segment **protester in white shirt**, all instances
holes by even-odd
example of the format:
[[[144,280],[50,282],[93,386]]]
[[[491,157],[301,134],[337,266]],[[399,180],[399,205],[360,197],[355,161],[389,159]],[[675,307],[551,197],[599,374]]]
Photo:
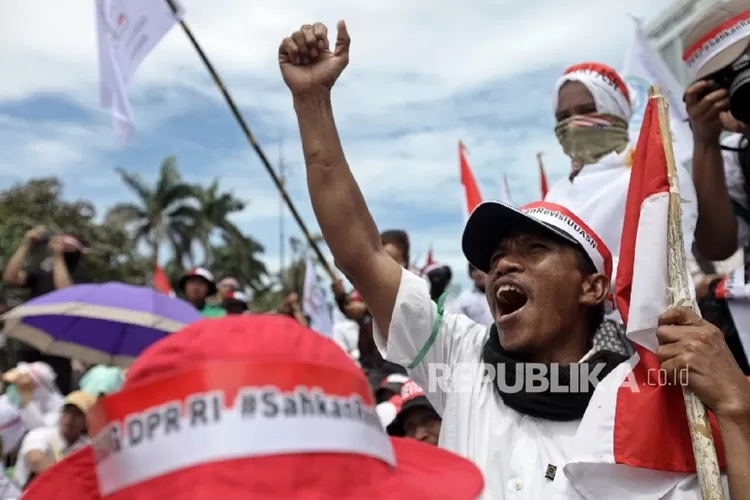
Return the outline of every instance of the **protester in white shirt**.
[[[9,385],[7,391],[9,402],[18,408],[25,425],[28,430],[56,424],[63,404],[63,397],[60,393],[55,383],[56,374],[48,364],[43,362],[26,363],[20,362],[15,368],[3,374],[3,382]]]
[[[485,282],[486,274],[469,264],[469,275],[472,280],[472,284],[471,288],[462,292],[456,297],[446,302],[445,311],[455,314],[463,314],[475,322],[488,327],[495,323],[491,313],[485,295]]]
[[[318,223],[338,266],[351,280],[368,305],[377,327],[376,338],[385,358],[409,368],[409,375],[419,384],[442,419],[439,445],[473,460],[486,475],[485,498],[580,499],[563,474],[553,472],[566,464],[568,449],[593,390],[562,394],[553,390],[537,391],[523,383],[514,391],[516,370],[507,368],[499,377],[487,377],[485,370],[500,366],[523,368],[526,361],[557,367],[559,377],[572,377],[585,367],[602,368],[587,372],[602,378],[625,357],[608,351],[591,352],[593,332],[601,323],[613,268],[611,255],[593,231],[566,208],[544,203],[519,211],[501,203],[484,202],[472,213],[463,237],[463,248],[468,261],[487,273],[487,299],[496,321],[492,329],[479,325],[462,315],[443,314],[431,299],[426,281],[401,267],[384,251],[377,228],[345,158],[333,117],[330,90],[348,63],[350,40],[344,21],[340,21],[334,50],[330,50],[327,29],[322,24],[306,25],[281,42],[279,58],[282,75],[293,96],[306,164],[308,188]],[[728,461],[733,462],[730,480],[742,485],[749,463],[750,438],[735,433],[726,441]],[[698,326],[672,325],[680,334],[716,339],[713,326],[703,323]],[[695,498],[700,493],[681,484],[657,497],[669,500]],[[708,374],[710,381],[695,394],[727,394],[724,382]],[[726,363],[721,350],[716,348],[714,363]],[[743,385],[734,395],[746,395],[749,388]],[[749,404],[741,398],[721,404]],[[641,492],[649,485],[637,484]]]
[[[564,151],[571,159],[571,174],[554,184],[544,200],[564,206],[585,220],[611,250],[616,263],[618,258],[634,148],[629,142],[628,125],[632,115],[632,105],[627,85],[614,69],[599,63],[582,63],[569,67],[555,84],[554,107],[556,123],[555,132]],[[612,309],[594,339],[595,347],[629,354],[633,352],[618,313]],[[682,205],[682,220],[686,252],[691,253],[697,214],[696,197],[690,174],[680,166],[679,171],[681,197],[686,201]]]
[[[53,465],[63,457],[89,443],[87,432],[86,414],[96,402],[96,397],[83,391],[74,391],[66,397],[58,423],[55,425],[35,428],[28,433],[22,441],[14,471],[14,480],[24,487],[37,475]]]
[[[632,106],[627,85],[620,75],[613,69],[601,63],[582,63],[569,67],[556,83],[553,104],[556,122],[555,132],[564,151],[571,159],[571,174],[554,184],[544,200],[562,205],[583,218],[613,252],[615,259],[619,253],[626,199],[630,178],[632,157],[635,145],[629,143],[628,124],[632,116]],[[680,178],[680,194],[684,201],[682,205],[683,233],[687,252],[691,250],[697,216],[696,193],[689,172],[680,166],[678,170]]]

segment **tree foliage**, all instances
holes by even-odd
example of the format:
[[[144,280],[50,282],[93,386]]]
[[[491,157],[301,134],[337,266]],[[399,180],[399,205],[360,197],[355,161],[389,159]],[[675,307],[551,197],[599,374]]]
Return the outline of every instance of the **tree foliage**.
[[[58,178],[51,177],[32,180],[13,185],[10,189],[0,192],[0,240],[0,264],[3,268],[28,230],[39,224],[47,225],[53,232],[71,232],[79,236],[90,248],[90,253],[86,255],[85,266],[87,274],[99,282],[114,281],[143,284],[149,280],[151,267],[148,259],[136,252],[134,244],[127,232],[117,225],[96,223],[96,211],[93,205],[85,200],[64,200],[63,195],[63,185]],[[24,290],[9,290],[10,299],[23,300]]]
[[[217,278],[232,276],[251,289],[258,290],[263,288],[267,271],[260,257],[264,249],[257,241],[245,234],[230,220],[230,216],[243,210],[247,204],[229,192],[221,192],[217,179],[206,187],[188,183],[180,175],[175,157],[168,157],[162,163],[156,184],[150,187],[138,175],[122,169],[117,169],[124,183],[136,196],[137,202],[116,204],[107,214],[108,222],[126,227],[135,241],[142,241],[148,245],[152,262],[160,262],[160,250],[166,246],[171,252],[171,257],[164,267],[175,288],[180,278],[188,268],[199,265],[209,268]],[[196,247],[203,258],[197,259],[195,253]]]
[[[245,234],[230,220],[230,216],[244,209],[247,203],[228,192],[222,192],[216,180],[206,187],[187,183],[180,174],[175,156],[162,161],[156,182],[151,186],[137,174],[119,168],[117,172],[125,186],[135,195],[135,201],[116,203],[101,218],[88,200],[65,200],[62,182],[56,177],[36,179],[17,184],[0,193],[0,264],[3,268],[27,231],[40,223],[46,225],[54,232],[70,232],[79,236],[91,249],[84,261],[86,273],[93,282],[119,281],[133,284],[146,285],[151,283],[154,263],[160,263],[160,257],[169,257],[165,269],[175,285],[187,268],[196,265],[204,265],[210,268],[217,278],[232,276],[254,291],[261,293],[272,285],[262,258],[264,247],[250,236]],[[10,296],[20,302],[25,298],[23,290],[12,290]],[[202,255],[196,259],[195,248]]]

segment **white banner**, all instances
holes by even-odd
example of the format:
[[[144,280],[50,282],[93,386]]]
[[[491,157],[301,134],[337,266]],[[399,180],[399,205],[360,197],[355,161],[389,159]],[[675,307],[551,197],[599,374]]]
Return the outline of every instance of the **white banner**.
[[[315,268],[315,261],[308,257],[306,264],[305,278],[303,292],[303,313],[310,318],[309,328],[321,334],[330,338],[333,332],[333,326],[331,312],[329,307],[325,299],[325,293],[320,285]]]
[[[128,141],[134,130],[134,117],[128,98],[128,88],[140,64],[171,28],[184,14],[184,10],[176,0],[172,0],[178,12],[175,16],[167,0],[95,0],[100,80],[100,101],[102,106],[111,112],[116,135],[123,145]]]
[[[633,19],[634,35],[625,58],[622,75],[628,85],[633,109],[633,114],[630,124],[630,135],[633,143],[637,142],[643,118],[648,97],[648,87],[654,84],[660,85],[667,98],[670,114],[670,122],[676,159],[682,164],[691,159],[693,146],[692,132],[687,121],[688,117],[683,101],[684,89],[650,43],[638,20]]]

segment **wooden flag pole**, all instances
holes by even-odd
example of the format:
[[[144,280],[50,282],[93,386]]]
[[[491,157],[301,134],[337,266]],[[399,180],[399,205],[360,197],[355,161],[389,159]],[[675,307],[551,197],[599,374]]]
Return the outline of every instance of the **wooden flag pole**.
[[[289,209],[291,214],[297,223],[305,238],[333,282],[338,279],[307,227],[288,194],[281,180],[271,165],[267,157],[254,137],[225,85],[190,29],[184,20],[179,20],[180,24],[185,33],[218,87],[233,115],[246,137],[248,141],[259,157],[266,170],[280,193],[283,200]],[[172,11],[175,15],[179,12],[173,0],[166,0]]]
[[[685,262],[686,260],[681,221],[682,217],[678,174],[675,161],[669,121],[668,105],[659,85],[654,85],[648,88],[649,99],[657,99],[659,127],[666,160],[669,184],[668,229],[667,239],[668,247],[669,305],[673,307],[679,306],[692,308],[693,304]],[[716,449],[706,408],[700,399],[688,387],[682,387],[698,476],[703,500],[725,500],[724,491]]]

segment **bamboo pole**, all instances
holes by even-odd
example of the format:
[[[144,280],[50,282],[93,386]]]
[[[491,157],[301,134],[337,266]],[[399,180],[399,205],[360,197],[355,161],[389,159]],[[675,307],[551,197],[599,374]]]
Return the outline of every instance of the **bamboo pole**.
[[[665,153],[669,186],[668,227],[667,239],[668,243],[668,253],[667,257],[669,282],[668,294],[670,307],[686,307],[693,308],[693,300],[690,292],[681,222],[682,217],[678,174],[675,161],[669,121],[668,104],[660,86],[654,85],[648,88],[649,98],[657,101],[659,127]],[[705,406],[699,398],[687,387],[682,387],[699,482],[703,500],[724,500],[724,490],[712,431]]]
[[[232,113],[253,149],[254,149],[271,178],[308,243],[315,253],[320,262],[333,282],[337,279],[336,275],[315,241],[288,194],[279,176],[275,171],[260,146],[257,142],[225,85],[190,29],[184,20],[180,20],[179,23],[219,89]],[[178,10],[173,0],[166,0],[173,13],[177,14]]]

